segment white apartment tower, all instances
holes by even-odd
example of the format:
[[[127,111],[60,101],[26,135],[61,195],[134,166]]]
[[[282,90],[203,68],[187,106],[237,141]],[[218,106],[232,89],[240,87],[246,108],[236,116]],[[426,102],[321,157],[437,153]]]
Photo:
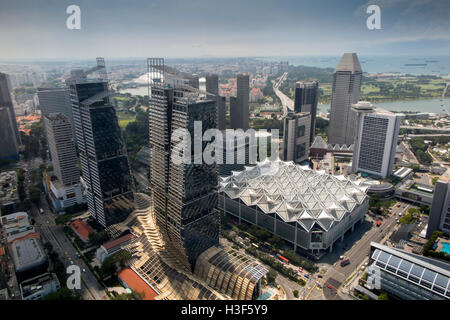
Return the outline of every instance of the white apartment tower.
[[[369,102],[365,101],[361,101],[351,107],[356,114],[357,128],[354,143],[354,149],[352,171],[360,171],[380,177],[384,179],[392,173],[401,120],[402,115],[393,113],[380,108],[376,108]]]
[[[69,186],[80,182],[80,175],[77,163],[77,157],[72,130],[72,126],[68,118],[63,113],[50,113],[44,116],[44,122],[46,130],[47,140],[53,164],[54,172],[61,184]]]

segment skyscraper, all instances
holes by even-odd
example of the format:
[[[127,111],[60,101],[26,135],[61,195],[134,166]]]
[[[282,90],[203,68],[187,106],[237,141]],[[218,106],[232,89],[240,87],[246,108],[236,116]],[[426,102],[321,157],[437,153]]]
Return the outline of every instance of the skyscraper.
[[[353,105],[353,109],[356,114],[357,128],[354,145],[352,171],[359,170],[374,175],[378,176],[384,179],[392,173],[401,121],[401,115],[390,112],[383,109],[373,107],[369,102],[361,101],[357,104]]]
[[[219,96],[219,82],[217,74],[209,74],[205,76],[206,82],[206,87],[207,97],[213,98],[217,99],[217,106],[218,110],[217,115],[218,116],[217,123],[217,128],[220,130],[226,130],[226,98]]]
[[[304,112],[308,112],[311,114],[310,137],[310,146],[314,140],[315,135],[316,119],[317,109],[319,90],[319,85],[318,81],[306,82],[300,81],[296,83],[295,93],[294,108],[294,113]]]
[[[38,88],[37,94],[39,99],[39,105],[43,116],[47,115],[51,113],[61,113],[65,115],[69,121],[71,126],[72,134],[74,138],[76,144],[76,139],[75,128],[73,122],[72,104],[71,103],[69,89],[67,88]]]
[[[68,118],[63,113],[50,113],[44,116],[44,124],[46,133],[47,141],[51,155],[54,172],[58,179],[63,185],[67,186],[79,183],[80,179],[80,175],[77,163],[77,158],[74,141],[72,133],[72,126]]]
[[[334,72],[333,79],[331,107],[329,129],[328,136],[330,144],[351,145],[354,141],[356,126],[356,114],[351,108],[351,104],[355,104],[359,101],[360,95],[360,90],[362,78],[362,70],[356,53],[345,53]]]
[[[283,154],[283,161],[292,161],[296,163],[300,163],[308,159],[310,138],[311,115],[309,112],[295,113],[289,112],[284,120]]]
[[[433,232],[437,230],[442,230],[445,234],[450,235],[450,169],[449,168],[439,179],[436,183],[433,196],[433,199],[429,216],[428,228],[427,229],[426,238],[430,238]]]
[[[10,110],[6,107],[2,107],[0,104],[0,160],[19,160],[19,153],[16,136],[14,131],[14,127],[12,122],[12,118],[10,115]]]
[[[237,98],[230,97],[230,120],[232,129],[240,129],[247,130],[249,127],[249,76],[245,74],[237,74]]]
[[[6,107],[9,111],[9,115],[13,130],[16,138],[16,142],[18,146],[21,144],[21,141],[15,114],[14,107],[11,94],[11,87],[8,75],[0,72],[0,107]]]
[[[150,127],[151,163],[151,176],[153,188],[154,208],[157,222],[160,227],[167,235],[177,251],[180,262],[193,271],[198,257],[201,253],[218,243],[219,233],[219,215],[215,208],[217,203],[217,185],[218,181],[216,164],[194,164],[194,143],[191,143],[191,163],[176,164],[171,158],[174,148],[179,142],[173,140],[172,131],[179,129],[186,129],[194,137],[194,121],[202,121],[202,134],[207,130],[217,127],[217,100],[201,99],[198,92],[189,92],[181,88],[173,88],[163,83],[158,85],[154,80],[154,84],[151,88],[149,120]],[[149,59],[149,68],[155,70],[155,65],[163,64],[163,59]],[[202,151],[206,147],[206,143],[202,143]]]
[[[87,200],[90,213],[97,222],[104,227],[120,222],[127,218],[134,208],[133,184],[128,162],[125,146],[114,107],[110,104],[108,96],[108,81],[104,79],[88,80],[84,76],[69,80],[69,85],[73,114],[82,169],[82,177],[87,187]],[[103,59],[97,59],[98,66],[85,73],[98,71],[106,75]]]

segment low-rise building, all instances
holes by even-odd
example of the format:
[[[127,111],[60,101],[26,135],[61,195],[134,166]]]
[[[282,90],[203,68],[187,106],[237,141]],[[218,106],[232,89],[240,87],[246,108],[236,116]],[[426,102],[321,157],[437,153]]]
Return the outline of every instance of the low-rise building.
[[[86,243],[89,241],[89,236],[91,233],[95,233],[95,230],[85,222],[84,221],[80,219],[75,219],[77,220],[72,221],[69,225],[73,231],[80,239],[81,240]]]
[[[377,243],[371,242],[367,282],[366,287],[372,290],[382,290],[395,297],[405,300],[450,300],[450,264],[395,248],[393,248]]]
[[[64,214],[67,209],[76,205],[86,204],[86,196],[84,193],[83,186],[81,182],[69,185],[65,185],[61,183],[59,179],[50,171],[45,171],[43,174],[43,184],[45,192],[54,211],[59,214]]]
[[[31,233],[35,232],[34,226],[30,224],[29,215],[25,212],[17,212],[12,214],[11,214],[0,217],[0,224],[2,228],[5,237],[8,243],[12,242],[16,239],[22,238],[26,236]]]
[[[410,179],[414,174],[414,173],[413,169],[405,167],[401,167],[393,173],[393,176],[398,178],[402,180]]]
[[[5,172],[0,172],[0,215],[6,215],[18,211],[19,206],[20,204],[20,200],[18,192],[18,182],[17,175],[15,171],[9,171]]]
[[[422,204],[427,206],[432,204],[433,198],[434,187],[432,186],[424,185],[416,183],[412,180],[405,180],[400,186],[396,187],[395,193],[395,197],[403,201],[411,202],[415,204],[421,205]]]
[[[15,268],[16,276],[19,282],[29,279],[46,272],[48,268],[49,264],[47,256],[42,245],[42,243],[38,237],[32,237],[33,233],[22,239],[16,239],[10,246],[10,252]]]
[[[237,218],[239,222],[244,221],[264,229],[282,238],[292,245],[295,251],[302,252],[318,258],[327,250],[332,251],[334,242],[344,238],[344,234],[349,230],[353,231],[356,224],[363,221],[365,215],[368,210],[369,198],[366,194],[367,186],[363,185],[361,180],[351,180],[342,175],[336,176],[330,175],[324,171],[315,171],[306,166],[297,165],[292,162],[274,161],[259,162],[255,167],[246,167],[244,171],[236,172],[230,177],[221,177],[218,208],[225,213]]]
[[[96,251],[96,257],[99,261],[103,263],[104,260],[108,257],[121,250],[134,239],[134,235],[130,233],[116,239],[114,239],[105,243],[99,247]]]
[[[57,276],[53,273],[45,273],[22,282],[19,286],[22,300],[37,300],[41,299],[49,294],[57,292],[60,288],[60,284]]]

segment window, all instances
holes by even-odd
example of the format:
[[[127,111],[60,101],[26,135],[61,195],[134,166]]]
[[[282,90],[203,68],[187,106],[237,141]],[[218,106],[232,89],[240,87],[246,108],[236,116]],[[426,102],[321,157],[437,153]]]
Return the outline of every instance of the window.
[[[296,138],[303,137],[305,134],[305,125],[300,125],[302,126],[297,126],[296,129]]]

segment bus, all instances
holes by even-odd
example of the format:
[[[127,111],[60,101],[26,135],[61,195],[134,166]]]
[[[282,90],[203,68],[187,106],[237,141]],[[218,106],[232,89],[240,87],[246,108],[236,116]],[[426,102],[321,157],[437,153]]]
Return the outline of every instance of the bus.
[[[259,246],[257,244],[253,243],[252,242],[252,246],[256,247],[254,248],[259,248]]]
[[[289,261],[290,260],[286,258],[279,254],[275,255],[277,256],[277,258],[283,262],[288,263]]]

